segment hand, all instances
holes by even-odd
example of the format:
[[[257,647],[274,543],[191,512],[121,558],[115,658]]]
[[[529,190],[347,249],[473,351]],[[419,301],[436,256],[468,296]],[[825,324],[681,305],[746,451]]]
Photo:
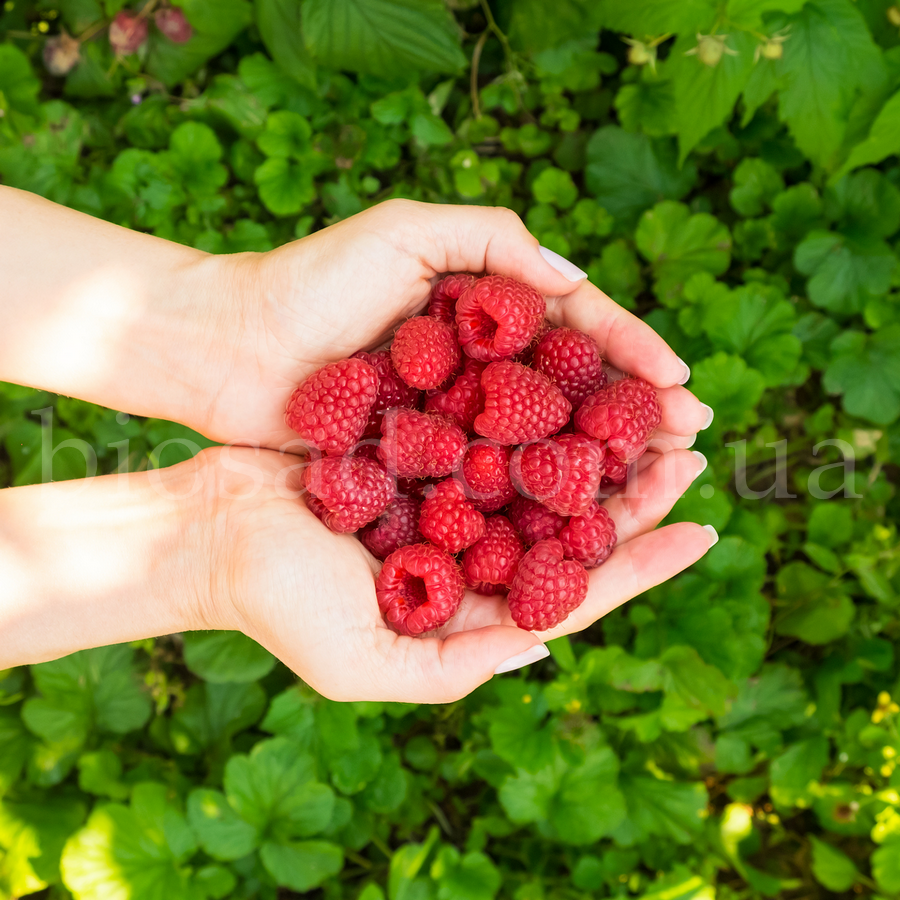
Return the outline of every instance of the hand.
[[[455,701],[492,677],[497,668],[515,668],[546,656],[542,641],[589,627],[595,620],[632,597],[669,578],[700,558],[715,540],[699,524],[683,523],[652,531],[702,467],[690,451],[677,450],[657,456],[638,477],[628,494],[615,496],[605,503],[619,530],[619,544],[606,564],[591,572],[589,594],[584,604],[553,632],[535,635],[513,625],[504,598],[487,598],[468,592],[456,617],[438,632],[421,638],[399,637],[384,624],[375,599],[374,578],[380,565],[353,535],[333,535],[307,510],[298,495],[302,464],[297,458],[269,451],[230,447],[206,451],[182,467],[197,466],[205,485],[212,552],[208,627],[241,630],[267,648],[320,693],[335,700],[382,700],[435,703]]]
[[[294,387],[322,365],[383,343],[397,325],[425,306],[434,277],[443,272],[485,272],[508,275],[529,283],[548,297],[548,317],[554,322],[585,330],[597,340],[605,359],[620,370],[646,378],[659,388],[664,420],[656,437],[670,447],[688,447],[694,434],[705,426],[710,411],[680,385],[689,377],[687,367],[652,329],[577,275],[578,270],[568,263],[573,282],[549,263],[517,215],[506,209],[469,206],[443,206],[393,199],[273,252],[219,258],[221,288],[235,313],[222,352],[216,391],[193,425],[214,439],[281,448],[298,437],[283,424],[283,409]]]

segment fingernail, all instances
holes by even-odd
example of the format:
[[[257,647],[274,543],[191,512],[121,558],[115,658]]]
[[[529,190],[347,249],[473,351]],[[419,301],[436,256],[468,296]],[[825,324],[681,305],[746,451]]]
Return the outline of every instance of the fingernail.
[[[704,472],[708,465],[708,461],[704,454],[699,451],[692,451],[692,453],[697,459],[700,463],[701,467],[697,473],[696,472],[695,479]]]
[[[701,527],[710,535],[710,547],[714,546],[719,540],[718,534],[714,526],[708,524]]]
[[[495,670],[494,674],[501,674],[518,669],[536,662],[549,656],[550,652],[546,646],[542,643],[534,646],[525,651],[514,656],[501,663]]]
[[[696,442],[697,436],[696,432],[691,438],[689,444],[688,442],[687,447],[688,449],[693,446]]]
[[[705,423],[701,428],[701,430],[705,430],[709,428],[713,421],[714,417],[714,413],[713,409],[709,406],[705,404],[701,404],[707,411],[707,417]]]
[[[566,278],[571,281],[577,281],[587,278],[587,273],[582,270],[566,259],[555,252],[540,245],[539,249],[540,253],[546,262]]]
[[[679,357],[678,360],[684,368],[684,374],[677,384],[683,385],[690,379],[691,373],[690,367],[682,360]]]

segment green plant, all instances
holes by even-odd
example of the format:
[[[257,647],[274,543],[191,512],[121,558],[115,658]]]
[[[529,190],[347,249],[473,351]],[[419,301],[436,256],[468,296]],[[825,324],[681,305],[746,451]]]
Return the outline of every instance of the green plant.
[[[900,547],[895,487],[900,459],[900,166],[900,13],[885,0],[740,0],[663,3],[646,0],[454,0],[452,13],[438,0],[182,0],[194,36],[177,45],[151,25],[147,42],[133,55],[114,59],[105,33],[122,0],[9,0],[0,17],[0,173],[3,181],[104,218],[214,252],[269,249],[391,196],[511,206],[546,246],[572,259],[618,302],[645,317],[693,367],[690,386],[717,414],[696,444],[711,462],[671,517],[714,524],[723,538],[701,563],[574,637],[551,643],[552,657],[518,676],[499,677],[462,702],[437,708],[324,701],[250,640],[231,633],[190,634],[85,652],[54,662],[0,672],[0,898],[45,890],[54,898],[269,897],[312,890],[365,900],[571,900],[586,895],[670,898],[900,894],[900,678],[894,645],[900,634]],[[0,477],[5,486],[42,480],[41,445],[80,438],[94,447],[101,471],[173,464],[208,442],[174,423],[137,419],[72,399],[5,384],[0,389]],[[79,38],[77,62],[64,77],[44,70],[46,41],[64,32]],[[53,479],[84,477],[84,455],[68,444],[52,457]]]

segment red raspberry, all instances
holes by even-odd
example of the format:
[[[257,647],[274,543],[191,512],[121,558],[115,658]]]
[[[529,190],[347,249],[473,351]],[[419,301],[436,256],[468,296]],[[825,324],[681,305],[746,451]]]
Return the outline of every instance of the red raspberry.
[[[520,492],[536,499],[553,511],[563,516],[579,515],[585,512],[594,500],[600,483],[605,450],[600,443],[580,434],[566,434],[530,444],[515,451],[510,462],[510,472],[513,482]]]
[[[390,352],[396,371],[407,384],[420,389],[431,389],[439,387],[459,368],[461,360],[460,350],[453,329],[450,325],[428,316],[421,316],[407,320],[397,331]]]
[[[369,418],[363,433],[368,436],[380,435],[381,421],[386,410],[395,407],[416,408],[420,394],[417,389],[406,384],[396,371],[389,349],[375,352],[357,351],[351,358],[364,360],[376,370],[379,379],[377,393],[369,414]]]
[[[286,424],[313,447],[332,455],[342,455],[360,439],[378,390],[378,374],[369,363],[359,359],[344,359],[321,368],[295,389],[288,402],[285,414]]]
[[[564,546],[557,538],[550,538],[539,542],[527,552],[520,562],[508,596],[508,603],[512,618],[521,629],[536,631],[547,631],[564,621],[570,613],[580,606],[587,595],[588,577],[584,565],[574,560],[564,560]]]
[[[451,478],[434,487],[427,495],[422,505],[419,520],[419,529],[424,538],[441,549],[451,553],[456,553],[470,546],[482,537],[485,531],[485,518],[466,497],[462,486],[455,480]]]
[[[376,594],[379,607],[388,625],[399,634],[414,636],[437,628],[449,621],[456,612],[464,595],[464,581],[458,565],[448,554],[428,544],[414,544],[401,548],[388,556],[376,580]]]
[[[611,454],[607,454],[604,464],[603,476],[601,480],[601,489],[607,490],[616,487],[625,483],[627,479],[628,464],[620,460]]]
[[[554,381],[575,409],[581,406],[585,399],[605,385],[607,381],[603,368],[599,348],[593,338],[578,330],[561,327],[548,332],[537,345],[534,354],[533,367]]]
[[[147,39],[148,35],[148,26],[147,19],[135,12],[129,11],[120,11],[116,15],[110,25],[108,35],[111,48],[116,56],[128,55],[136,52]]]
[[[512,357],[513,361],[529,367],[533,367],[534,354],[538,345],[545,335],[552,330],[553,326],[546,320],[544,320],[529,344],[524,350]]]
[[[401,547],[412,544],[422,542],[423,538],[418,529],[418,523],[420,504],[413,498],[395,498],[388,506],[375,522],[366,527],[361,534],[361,541],[374,556],[382,560]]]
[[[320,501],[325,510],[323,520],[329,529],[337,533],[354,532],[381,514],[393,498],[393,484],[385,471],[379,464],[366,459],[324,457],[313,462],[304,472],[304,483],[312,496]],[[314,504],[313,513],[320,514],[319,504]]]
[[[642,378],[627,377],[609,384],[589,397],[575,415],[576,427],[597,439],[607,441],[608,452],[625,463],[635,462],[646,450],[648,438],[661,422],[661,412],[655,388]]]
[[[559,534],[559,539],[563,545],[565,556],[579,562],[589,569],[601,565],[612,553],[617,541],[615,524],[605,508],[594,502],[584,515],[573,516]]]
[[[466,435],[451,418],[433,413],[425,413],[402,408],[389,410],[385,415],[382,424],[382,439],[377,454],[390,471],[404,478],[419,478],[449,475],[461,465],[466,448]]]
[[[566,425],[572,407],[559,390],[546,376],[511,361],[492,362],[482,374],[482,383],[485,393],[485,410],[475,419],[475,432],[505,445],[518,444],[547,437]]]
[[[466,494],[471,500],[476,509],[485,513],[494,512],[504,506],[518,494],[510,478],[509,471],[509,463],[512,449],[489,440],[485,439],[470,443],[461,468],[456,477],[463,485]]]
[[[505,593],[514,578],[520,561],[525,553],[525,549],[515,529],[507,518],[498,515],[487,518],[484,536],[465,551],[462,560],[462,567],[467,586],[478,593],[489,595]]]
[[[446,392],[437,392],[430,394],[425,404],[426,410],[451,415],[464,431],[472,431],[475,419],[484,407],[484,393],[481,383],[481,376],[488,363],[468,358],[463,374],[459,375]]]
[[[511,521],[528,546],[551,537],[557,537],[562,529],[566,524],[567,520],[535,500],[519,496],[511,503],[508,512]]]
[[[460,295],[477,280],[475,275],[468,274],[447,275],[433,286],[427,314],[456,328],[455,314],[456,303]]]
[[[474,358],[484,360],[502,360],[513,356],[526,348],[541,325],[545,311],[545,302],[541,294],[529,285],[504,276],[485,276],[474,283],[460,296],[456,308],[456,320],[459,330],[459,339],[465,353]]]
[[[188,42],[193,34],[192,26],[187,21],[182,10],[175,8],[158,9],[154,14],[154,20],[158,29],[174,43],[180,44]]]

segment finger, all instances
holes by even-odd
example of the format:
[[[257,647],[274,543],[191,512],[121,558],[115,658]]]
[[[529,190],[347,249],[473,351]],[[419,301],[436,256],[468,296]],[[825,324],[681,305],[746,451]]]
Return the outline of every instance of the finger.
[[[621,307],[594,285],[586,282],[565,296],[548,298],[548,318],[553,322],[586,332],[596,339],[605,359],[618,369],[646,379],[657,387],[668,387],[686,382],[690,373],[686,365],[651,327]]]
[[[694,480],[706,467],[706,458],[686,450],[674,450],[654,457],[645,470],[636,473],[628,482],[623,490],[611,497],[603,504],[615,523],[618,541],[625,543],[640,535],[653,530],[668,513]]]
[[[510,625],[493,625],[473,630],[456,632],[446,637],[409,638],[397,635],[383,628],[378,631],[378,658],[376,667],[366,667],[368,677],[360,689],[375,699],[419,703],[448,703],[460,699],[491,678],[498,670],[510,671],[548,656],[549,652],[542,642],[531,633]]]
[[[658,430],[653,433],[653,437],[648,442],[648,450],[657,454],[666,453],[678,449],[689,449],[696,441],[696,433],[689,435],[672,434],[664,431]]]
[[[676,385],[658,390],[661,413],[660,431],[675,435],[690,436],[707,427],[711,422],[711,408],[701,402],[686,388]]]
[[[610,558],[600,567],[589,572],[589,589],[585,602],[557,627],[538,636],[543,640],[550,640],[561,635],[583,630],[608,613],[634,597],[673,577],[704,556],[715,542],[706,528],[694,523],[676,523],[640,536],[617,546]]]
[[[393,200],[381,205],[396,227],[397,222],[405,222],[402,232],[403,251],[410,254],[432,270],[429,276],[446,272],[468,272],[506,275],[528,283],[545,295],[559,296],[570,294],[587,275],[558,255],[540,248],[538,241],[527,229],[517,214],[507,208],[432,204],[403,200]]]

